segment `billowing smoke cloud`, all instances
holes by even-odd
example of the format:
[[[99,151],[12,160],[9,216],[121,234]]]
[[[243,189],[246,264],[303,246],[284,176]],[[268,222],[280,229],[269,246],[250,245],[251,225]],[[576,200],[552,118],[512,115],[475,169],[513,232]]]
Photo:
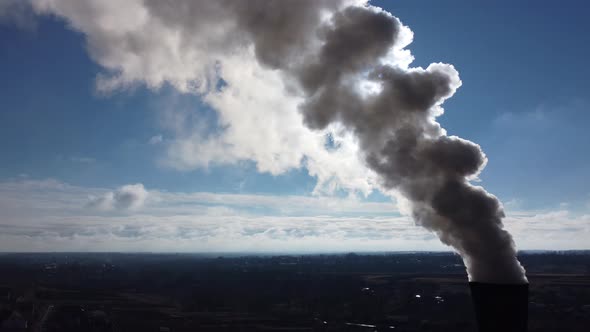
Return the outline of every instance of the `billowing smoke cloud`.
[[[103,196],[91,198],[87,205],[89,207],[105,211],[118,210],[135,210],[143,206],[145,201],[147,198],[149,193],[142,184],[131,184],[129,185],[125,185],[114,191],[107,192]]]
[[[20,28],[25,29],[34,29],[36,25],[35,18],[29,7],[29,5],[26,1],[14,0],[0,0],[0,24],[13,24]]]
[[[348,1],[242,1],[142,0],[126,1],[124,7],[117,1],[33,0],[36,10],[64,16],[73,27],[87,35],[91,56],[108,70],[109,74],[98,79],[98,89],[109,90],[139,82],[155,89],[166,81],[182,92],[196,92],[219,111],[228,128],[241,128],[238,121],[228,119],[247,116],[227,110],[231,98],[222,92],[228,89],[235,95],[247,90],[261,77],[268,81],[278,76],[282,85],[280,93],[287,104],[296,100],[303,123],[310,129],[322,132],[335,127],[352,135],[358,146],[357,154],[371,173],[376,173],[382,190],[396,190],[409,200],[411,213],[417,223],[435,232],[444,243],[456,249],[463,257],[471,281],[506,283],[526,283],[524,271],[516,258],[516,250],[511,236],[503,227],[504,212],[500,202],[482,188],[471,184],[488,161],[478,145],[458,137],[448,136],[435,120],[443,111],[441,105],[461,84],[458,73],[451,65],[436,63],[425,68],[410,68],[411,56],[404,48],[411,42],[412,32],[389,13],[363,3]],[[271,152],[271,159],[250,150],[249,137],[241,143],[236,139],[211,145],[210,154],[216,158],[228,158],[226,153],[215,153],[224,146],[244,144],[249,149],[233,150],[237,158],[256,159],[261,170],[279,171],[271,165],[282,164],[292,166],[300,164],[300,157],[282,158],[289,147],[312,160],[307,166],[317,175],[327,168],[335,169],[340,166],[328,163],[312,163],[322,154],[299,148],[287,133],[297,133],[276,117],[269,121],[253,111],[252,121],[262,128],[276,126],[275,139],[257,144],[277,142],[288,146],[279,153]],[[241,80],[239,75],[253,72],[252,81]],[[268,85],[259,94],[276,93],[273,87]],[[227,87],[218,92],[218,80],[222,78]],[[239,100],[246,104],[254,97],[247,96]]]
[[[370,168],[378,173],[385,187],[400,190],[411,202],[413,216],[417,223],[437,233],[443,242],[455,248],[463,256],[471,280],[490,282],[526,282],[523,269],[517,260],[512,236],[502,226],[503,210],[497,198],[469,182],[482,170],[488,160],[478,145],[454,136],[448,136],[434,119],[441,114],[440,106],[461,84],[458,73],[452,65],[434,64],[425,69],[404,69],[394,65],[384,65],[382,60],[396,44],[401,26],[400,21],[386,12],[367,6],[349,6],[333,14],[329,21],[319,27],[317,31],[321,44],[316,53],[297,64],[288,63],[280,67],[298,82],[307,97],[301,107],[306,124],[313,129],[322,129],[336,121],[354,132],[359,140],[362,154]],[[379,85],[378,93],[364,94],[358,87],[364,80]],[[265,45],[259,49],[254,38],[259,61],[266,63],[268,56],[266,52],[273,52],[273,48]],[[289,34],[273,38],[279,50],[288,43]],[[267,64],[276,67],[276,61]],[[266,29],[273,30],[270,24]]]

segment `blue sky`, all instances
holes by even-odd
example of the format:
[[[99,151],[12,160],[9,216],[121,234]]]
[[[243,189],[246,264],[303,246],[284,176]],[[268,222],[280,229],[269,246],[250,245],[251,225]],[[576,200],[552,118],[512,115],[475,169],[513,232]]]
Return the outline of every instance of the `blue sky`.
[[[487,189],[506,200],[517,199],[530,208],[552,207],[561,202],[584,204],[588,202],[589,156],[582,151],[590,142],[590,135],[586,129],[590,116],[587,93],[590,68],[584,63],[590,54],[589,37],[584,33],[590,26],[585,14],[589,7],[581,1],[552,2],[548,1],[522,2],[516,3],[505,1],[474,5],[467,1],[401,1],[391,5],[391,11],[415,32],[414,42],[410,47],[416,59],[414,64],[423,66],[438,61],[454,64],[460,73],[463,84],[455,96],[445,103],[446,114],[439,119],[448,132],[471,140],[481,145],[490,160],[481,178]],[[415,8],[428,3],[428,11]]]
[[[38,13],[27,15],[28,25],[16,24],[7,14],[0,22],[0,188],[5,206],[18,202],[0,217],[2,228],[14,230],[0,250],[108,250],[108,242],[99,235],[115,233],[126,238],[115,249],[136,251],[140,239],[127,237],[121,229],[141,229],[149,236],[150,250],[280,250],[281,242],[256,247],[250,238],[233,247],[213,239],[210,245],[173,244],[174,234],[186,234],[178,229],[206,229],[205,234],[231,219],[242,229],[259,227],[265,233],[294,234],[287,249],[298,250],[317,244],[317,250],[370,250],[372,241],[375,248],[392,250],[443,248],[432,235],[412,225],[389,196],[374,190],[349,197],[345,184],[333,190],[318,190],[317,174],[310,175],[305,164],[274,169],[241,154],[227,162],[215,156],[205,166],[198,156],[179,156],[189,140],[202,140],[217,135],[224,125],[212,102],[197,94],[186,93],[169,81],[155,88],[148,83],[136,82],[107,92],[98,90],[96,77],[109,72],[104,60],[89,52],[88,32],[57,9],[56,14]],[[586,63],[590,55],[588,5],[581,1],[535,1],[514,3],[505,1],[474,5],[469,1],[373,1],[373,5],[381,7],[395,15],[414,32],[414,42],[407,47],[416,58],[411,65],[425,67],[434,61],[454,64],[464,83],[455,95],[444,103],[445,114],[438,120],[449,132],[480,144],[490,160],[480,177],[482,186],[502,199],[509,213],[507,225],[528,249],[582,247],[589,238],[590,180],[588,79],[590,70]],[[289,218],[308,218],[310,233],[327,235],[332,228],[344,238],[330,238],[334,245],[320,246],[321,236],[302,240]],[[129,184],[140,184],[141,208],[126,205],[122,212],[117,209],[117,198],[130,190]],[[228,194],[248,202],[254,197],[266,201],[259,203],[225,203]],[[387,235],[387,222],[400,222],[405,230]],[[167,219],[180,216],[173,231],[160,229]],[[93,245],[83,246],[88,224],[92,226]],[[40,234],[57,237],[49,247],[42,246]],[[23,235],[35,239],[30,248],[17,245]],[[287,209],[282,204],[305,199],[299,208]],[[196,220],[211,219],[207,227],[192,225]],[[573,243],[566,240],[572,231],[579,234]],[[165,212],[180,206],[187,209],[183,212]],[[342,247],[336,244],[343,239],[350,242]],[[204,193],[218,198],[203,199]],[[193,202],[184,196],[197,195]],[[39,212],[23,211],[27,206]],[[359,227],[351,234],[345,229]],[[277,218],[275,227],[268,219]]]
[[[57,178],[72,183],[94,186],[115,186],[127,183],[141,182],[148,186],[166,190],[232,192],[240,189],[236,184],[247,180],[247,191],[262,193],[287,193],[308,194],[316,182],[303,170],[296,170],[277,177],[259,173],[251,163],[178,172],[158,165],[158,148],[149,144],[150,138],[163,134],[160,126],[162,105],[173,103],[174,107],[196,113],[199,118],[215,118],[214,113],[197,96],[180,94],[171,87],[165,86],[156,91],[139,86],[127,91],[119,91],[103,95],[95,91],[95,76],[102,71],[87,55],[83,36],[67,28],[63,21],[50,17],[38,17],[34,31],[9,25],[1,26],[2,59],[0,69],[3,74],[0,84],[3,92],[1,147],[6,153],[0,175],[4,178],[12,178],[20,174],[26,174],[36,178]],[[20,136],[18,145],[13,141]]]

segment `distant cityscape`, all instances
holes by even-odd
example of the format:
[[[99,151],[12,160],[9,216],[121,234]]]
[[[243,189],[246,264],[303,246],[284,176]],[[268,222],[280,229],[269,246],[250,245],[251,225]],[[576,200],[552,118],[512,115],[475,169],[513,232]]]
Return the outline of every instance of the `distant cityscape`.
[[[230,255],[97,253],[0,254],[0,331],[76,332],[153,331],[160,332],[197,331],[476,331],[474,315],[464,266],[459,256],[449,253],[419,253],[410,253],[287,255]],[[590,251],[566,251],[562,252],[524,252],[518,257],[527,270],[530,283],[529,316],[529,331],[563,331],[586,332],[590,323]]]

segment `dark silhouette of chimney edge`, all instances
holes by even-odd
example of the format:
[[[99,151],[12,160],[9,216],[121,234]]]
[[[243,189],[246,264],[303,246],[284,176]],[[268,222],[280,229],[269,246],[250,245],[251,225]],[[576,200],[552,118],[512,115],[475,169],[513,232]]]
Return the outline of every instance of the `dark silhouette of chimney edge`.
[[[528,297],[529,287],[528,283],[518,284],[500,284],[477,282],[469,282],[477,324],[479,332],[523,332],[527,331],[528,319]]]

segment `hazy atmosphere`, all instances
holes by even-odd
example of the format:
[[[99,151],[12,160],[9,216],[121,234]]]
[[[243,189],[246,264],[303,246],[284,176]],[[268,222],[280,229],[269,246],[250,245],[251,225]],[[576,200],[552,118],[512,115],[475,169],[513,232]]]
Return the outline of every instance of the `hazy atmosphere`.
[[[531,2],[471,5],[469,1],[336,1],[238,2],[156,1],[0,0],[0,251],[297,252],[456,250],[466,259],[489,261],[485,250],[475,249],[488,246],[515,260],[502,271],[514,271],[513,279],[522,278],[514,249],[590,249],[590,190],[588,64],[590,55],[589,24],[584,3]],[[465,228],[469,217],[486,221]]]

